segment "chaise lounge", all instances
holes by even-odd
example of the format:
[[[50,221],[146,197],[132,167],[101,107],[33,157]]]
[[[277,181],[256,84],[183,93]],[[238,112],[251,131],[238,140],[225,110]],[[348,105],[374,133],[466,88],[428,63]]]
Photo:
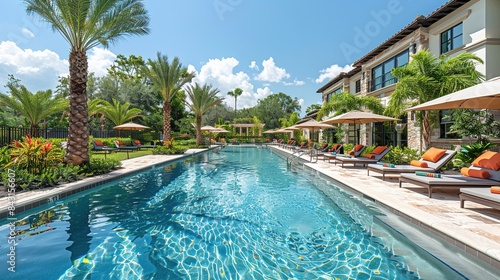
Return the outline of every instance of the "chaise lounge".
[[[496,209],[500,210],[500,194],[491,193],[491,188],[460,188],[460,208],[464,208],[465,201],[470,201],[485,205]]]
[[[106,155],[114,151],[115,151],[119,150],[115,148],[109,148],[109,147],[104,145],[102,141],[98,140],[94,140],[96,141],[92,141],[93,149],[91,150],[95,153],[103,153],[106,160]]]
[[[399,175],[402,173],[413,173],[417,171],[423,172],[427,172],[431,173],[440,172],[441,168],[447,164],[455,155],[457,151],[451,150],[445,150],[444,154],[435,162],[430,160],[424,155],[417,161],[412,161],[413,165],[396,165],[393,167],[386,166],[379,164],[369,164],[367,167],[367,174],[370,175],[370,171],[380,173],[381,173],[385,181],[385,174],[395,174]],[[429,151],[432,149],[434,148],[430,148]]]
[[[331,160],[334,160],[335,165],[336,163],[336,159],[339,158],[353,157],[357,157],[361,156],[361,155],[366,148],[367,147],[361,144],[357,144],[359,145],[355,145],[351,151],[347,154],[325,154],[324,156],[328,158],[329,162],[331,162]],[[341,146],[342,147],[341,145],[339,148],[339,150]]]
[[[337,157],[336,160],[340,161],[342,165],[340,166],[344,167],[344,164],[351,164],[355,165],[357,164],[361,164],[364,166],[368,164],[375,164],[381,160],[391,149],[390,147],[384,146],[377,146],[372,152],[359,157]]]
[[[462,168],[461,173],[463,175],[443,175],[438,178],[434,177],[420,176],[416,174],[401,174],[399,181],[399,187],[402,187],[403,182],[409,183],[427,188],[429,197],[432,198],[432,190],[435,188],[451,188],[455,189],[466,188],[482,188],[500,185],[500,153],[492,152],[486,152],[474,160],[470,168]]]

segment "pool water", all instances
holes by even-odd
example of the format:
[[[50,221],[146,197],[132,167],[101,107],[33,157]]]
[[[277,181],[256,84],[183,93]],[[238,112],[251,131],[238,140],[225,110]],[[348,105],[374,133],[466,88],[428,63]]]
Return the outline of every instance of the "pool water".
[[[381,225],[377,218],[380,213],[321,177],[305,172],[296,173],[289,170],[285,160],[267,149],[227,147],[216,153],[210,152],[168,165],[159,166],[118,181],[24,214],[17,222],[16,273],[1,272],[11,279],[70,279],[463,279],[462,276],[429,255],[423,255],[408,247],[407,255],[396,254],[394,248],[400,241]],[[0,236],[9,236],[7,221],[1,220]],[[322,188],[327,188],[336,195],[333,199],[323,193]],[[1,253],[0,262],[5,267],[7,254]],[[0,248],[5,253],[8,243],[3,242]]]

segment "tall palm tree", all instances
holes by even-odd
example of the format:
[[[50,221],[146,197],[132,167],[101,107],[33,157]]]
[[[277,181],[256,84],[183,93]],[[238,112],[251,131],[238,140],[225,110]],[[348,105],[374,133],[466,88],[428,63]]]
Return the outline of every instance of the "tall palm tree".
[[[103,100],[101,105],[97,110],[103,114],[103,115],[117,126],[123,124],[128,121],[141,116],[141,110],[137,108],[129,108],[131,104],[128,102],[122,104],[113,98],[111,103]]]
[[[64,161],[76,165],[81,165],[89,162],[88,145],[89,130],[88,125],[87,90],[88,62],[86,53],[90,49],[100,44],[107,48],[109,43],[114,43],[119,39],[128,35],[144,35],[149,33],[149,18],[142,0],[65,0],[24,0],[29,14],[36,14],[51,25],[53,30],[58,31],[70,45],[69,63],[70,81],[70,112],[68,134],[68,144]]]
[[[243,91],[242,89],[237,87],[233,91],[229,91],[227,94],[233,97],[234,97],[235,101],[235,108],[234,106],[235,111],[235,115],[236,117],[237,107],[237,98],[242,95]]]
[[[484,63],[480,58],[470,53],[462,53],[453,57],[441,56],[437,57],[427,50],[421,50],[412,56],[412,60],[404,67],[396,68],[391,71],[392,75],[399,80],[389,102],[388,106],[385,111],[389,115],[396,117],[402,116],[407,108],[432,100],[445,95],[477,84],[484,80],[484,75],[477,71],[475,67],[475,63]],[[426,148],[430,146],[431,118],[436,118],[435,114],[428,111],[420,111],[418,118],[422,123],[422,135],[425,147]]]
[[[202,117],[208,110],[222,102],[223,98],[216,97],[220,90],[214,88],[210,85],[205,84],[201,86],[196,82],[194,86],[190,85],[186,88],[187,99],[186,106],[189,107],[194,114],[196,119],[196,144],[200,146],[201,140],[201,127]]]
[[[68,106],[67,100],[60,96],[53,98],[51,90],[39,91],[34,94],[29,91],[25,86],[21,85],[17,86],[11,83],[7,85],[10,91],[10,96],[6,94],[0,93],[0,105],[6,106],[23,115],[30,124],[32,136],[37,136],[37,129],[40,122],[50,115],[64,111]]]
[[[171,104],[172,100],[185,84],[191,81],[195,74],[187,72],[187,68],[183,67],[178,57],[175,57],[170,64],[167,56],[158,52],[156,61],[149,59],[145,71],[146,75],[151,82],[161,94],[164,101],[163,105],[164,123],[163,134],[164,132],[164,140],[168,140],[171,139],[171,127],[170,120],[172,108]]]
[[[338,115],[349,112],[355,110],[359,110],[368,109],[372,112],[378,114],[382,113],[384,111],[384,107],[380,102],[380,100],[372,96],[361,96],[352,94],[348,92],[341,92],[341,93],[333,95],[331,100],[322,106],[318,114],[318,120],[324,117],[329,115],[334,111],[334,115]]]

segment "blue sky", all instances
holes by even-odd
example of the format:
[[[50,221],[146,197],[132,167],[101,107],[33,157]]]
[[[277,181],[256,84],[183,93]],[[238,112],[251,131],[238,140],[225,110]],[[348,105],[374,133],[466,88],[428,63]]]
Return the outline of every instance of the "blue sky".
[[[300,100],[302,105],[302,116],[309,105],[321,102],[321,96],[315,91],[341,71],[348,71],[352,63],[387,39],[408,24],[420,14],[427,15],[444,4],[447,0],[363,0],[351,1],[329,0],[303,1],[261,0],[144,0],[150,15],[150,35],[127,37],[106,49],[98,47],[89,51],[89,70],[100,76],[106,74],[106,69],[113,61],[117,54],[130,55],[139,55],[146,59],[156,57],[156,53],[160,52],[172,58],[177,55],[184,65],[197,73],[196,82],[210,83],[219,89],[221,97],[226,97],[226,92],[240,86],[245,92],[238,100],[238,108],[254,106],[258,100],[274,93],[283,92]],[[23,1],[4,1],[0,15],[0,91],[5,93],[7,74],[13,74],[32,91],[56,88],[58,75],[68,75],[68,63],[69,45],[59,34],[52,31],[49,25],[40,21],[38,17],[27,15]],[[229,106],[234,106],[234,99],[229,96],[226,100]]]

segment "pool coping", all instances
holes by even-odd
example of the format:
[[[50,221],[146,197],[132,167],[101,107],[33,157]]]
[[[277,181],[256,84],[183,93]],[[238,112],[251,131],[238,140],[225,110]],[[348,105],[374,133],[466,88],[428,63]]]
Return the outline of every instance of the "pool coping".
[[[58,185],[54,187],[37,190],[33,190],[16,194],[13,201],[9,201],[9,196],[0,198],[0,219],[17,220],[15,216],[23,212],[45,204],[53,203],[59,200],[69,196],[110,182],[148,169],[154,166],[178,161],[218,148],[218,146],[206,149],[191,149],[180,155],[150,155],[143,157],[143,161],[135,164],[130,164],[140,158],[121,161],[123,167],[108,173],[86,178],[73,182]],[[9,207],[14,207],[14,216],[10,215]]]
[[[451,223],[445,221],[431,214],[407,204],[402,203],[398,203],[397,207],[389,205],[389,200],[382,197],[376,197],[372,194],[366,192],[364,189],[353,186],[340,178],[333,177],[315,163],[312,163],[304,157],[299,158],[302,165],[312,171],[321,173],[321,175],[340,184],[344,187],[357,194],[372,201],[378,205],[402,218],[421,229],[437,237],[465,253],[469,256],[482,263],[489,265],[495,269],[500,270],[500,245],[486,238],[478,238],[478,236]],[[292,154],[288,151],[277,147],[273,147],[273,151],[286,157]],[[390,201],[391,205],[395,201]]]

